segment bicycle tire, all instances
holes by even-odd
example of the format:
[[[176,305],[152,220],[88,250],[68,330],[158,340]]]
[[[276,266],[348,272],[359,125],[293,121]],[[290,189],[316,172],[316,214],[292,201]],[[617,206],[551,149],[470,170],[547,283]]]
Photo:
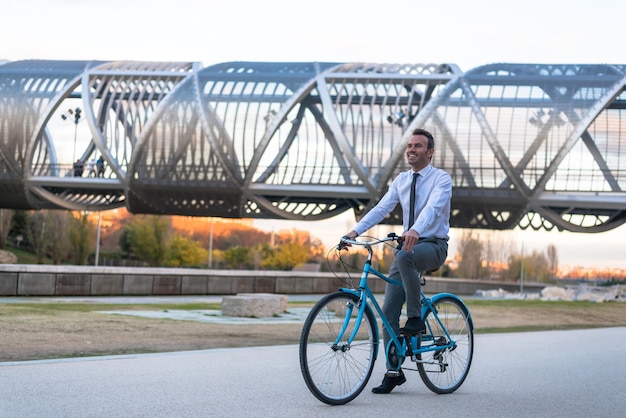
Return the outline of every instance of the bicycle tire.
[[[473,356],[473,327],[467,307],[460,301],[452,297],[443,297],[432,304],[441,322],[456,345],[454,349],[445,349],[425,352],[417,355],[418,362],[417,366],[421,379],[430,390],[438,394],[447,394],[456,391],[463,383],[469,372]],[[426,344],[444,345],[448,343],[447,337],[432,311],[428,311],[425,317],[425,322],[427,326],[427,333],[419,338]]]
[[[352,343],[348,345],[347,340],[357,324],[357,319],[359,298],[355,295],[343,292],[336,292],[325,296],[313,307],[304,323],[300,339],[299,352],[301,371],[308,388],[317,399],[329,405],[340,405],[348,403],[360,394],[368,382],[374,367],[378,346],[375,317],[370,309],[366,309],[361,321],[357,337]],[[337,337],[348,314],[349,321],[341,343],[335,346]]]

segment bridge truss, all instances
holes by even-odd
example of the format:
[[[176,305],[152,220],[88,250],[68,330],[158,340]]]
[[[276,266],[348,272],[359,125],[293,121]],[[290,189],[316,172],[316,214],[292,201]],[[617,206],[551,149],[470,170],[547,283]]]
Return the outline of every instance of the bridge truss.
[[[506,229],[515,227],[593,232],[609,230],[626,222],[626,65],[566,65],[490,64],[464,72],[452,64],[398,65],[356,63],[284,63],[232,62],[203,67],[198,63],[61,61],[33,61],[4,62],[0,67],[0,207],[22,209],[62,209],[99,211],[125,206],[130,212],[198,216],[319,220],[352,210],[358,218],[377,202],[397,173],[408,168],[403,153],[412,129],[420,126],[433,132],[437,142],[433,164],[449,172],[453,178],[452,227]],[[102,155],[106,164],[102,177],[87,168],[81,176],[73,176],[72,163],[93,161]],[[401,223],[401,217],[395,212],[387,223]]]

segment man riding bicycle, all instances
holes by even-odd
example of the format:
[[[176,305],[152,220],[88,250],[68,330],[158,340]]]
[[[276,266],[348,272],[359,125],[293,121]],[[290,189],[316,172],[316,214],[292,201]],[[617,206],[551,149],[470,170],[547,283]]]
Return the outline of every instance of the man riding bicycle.
[[[447,258],[452,180],[448,173],[431,165],[432,157],[434,153],[434,138],[430,132],[418,128],[413,131],[405,152],[406,157],[411,169],[401,173],[395,178],[384,196],[356,225],[346,236],[352,240],[379,223],[400,203],[403,215],[403,245],[401,250],[396,250],[395,259],[389,271],[389,278],[402,281],[404,286],[386,285],[382,310],[396,334],[415,335],[423,331],[425,326],[421,317],[419,272],[438,269]],[[373,388],[373,393],[389,393],[396,387],[406,382],[403,371],[387,371],[380,386]],[[405,301],[408,319],[404,327],[400,329],[399,323],[402,307]],[[390,340],[389,334],[383,329],[385,348]]]

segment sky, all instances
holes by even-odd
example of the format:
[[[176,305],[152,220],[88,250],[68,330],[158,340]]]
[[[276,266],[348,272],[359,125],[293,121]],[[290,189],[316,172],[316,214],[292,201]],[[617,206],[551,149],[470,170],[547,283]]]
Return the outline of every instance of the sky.
[[[160,1],[134,0],[21,0],[3,8],[0,18],[0,60],[16,61],[26,59],[80,60],[196,61],[204,66],[231,61],[269,61],[405,63],[454,63],[464,72],[481,65],[500,62],[514,63],[579,64],[626,64],[622,32],[626,3],[613,0],[529,0],[522,2],[504,2],[500,0],[449,0],[445,2],[410,0],[389,2],[366,0],[318,0],[306,2],[289,0]],[[562,232],[508,231],[507,236],[527,251],[544,251],[548,244],[556,245],[561,265],[626,268],[625,243],[626,225],[608,232],[592,234]],[[259,228],[278,230],[294,228],[308,230],[330,247],[356,223],[350,213],[329,220],[300,223],[289,221],[267,221],[255,222]],[[450,255],[455,253],[455,238],[461,232],[452,229]]]

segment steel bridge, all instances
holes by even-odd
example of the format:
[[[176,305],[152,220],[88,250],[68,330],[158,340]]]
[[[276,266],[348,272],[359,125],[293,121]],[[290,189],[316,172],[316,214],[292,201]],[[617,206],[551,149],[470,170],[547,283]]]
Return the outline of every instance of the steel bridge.
[[[452,64],[289,63],[231,62],[204,67],[198,62],[32,61],[0,62],[0,207],[19,209],[58,209],[100,211],[124,206],[132,213],[173,214],[198,216],[319,220],[352,210],[357,218],[375,204],[398,172],[408,169],[403,152],[413,128],[422,127],[433,132],[437,142],[433,164],[448,171],[453,178],[452,227],[506,229],[515,227],[593,232],[609,230],[626,222],[626,65],[575,65],[489,64],[464,72]],[[94,161],[103,156],[104,173],[91,169]],[[82,173],[71,168],[78,159],[84,164]],[[401,223],[398,212],[387,219],[388,223]]]

